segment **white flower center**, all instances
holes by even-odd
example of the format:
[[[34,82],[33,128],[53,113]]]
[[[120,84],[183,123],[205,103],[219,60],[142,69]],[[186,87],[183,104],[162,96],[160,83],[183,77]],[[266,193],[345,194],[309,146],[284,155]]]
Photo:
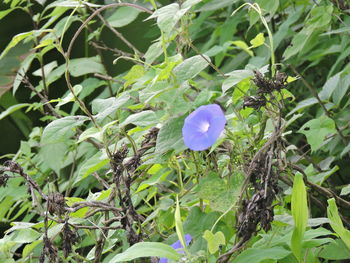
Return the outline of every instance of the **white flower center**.
[[[204,133],[208,131],[210,125],[209,122],[202,122],[200,125],[200,130],[203,134]]]

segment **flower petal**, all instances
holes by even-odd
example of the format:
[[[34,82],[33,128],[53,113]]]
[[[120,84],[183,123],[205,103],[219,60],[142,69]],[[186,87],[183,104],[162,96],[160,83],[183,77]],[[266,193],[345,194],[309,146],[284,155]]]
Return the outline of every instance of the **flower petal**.
[[[183,248],[183,247],[180,241],[179,240],[177,241],[170,246],[174,248],[175,249],[179,249]],[[191,235],[189,234],[187,234],[184,236],[186,245],[188,246],[192,239]],[[164,258],[159,258],[161,259],[157,262],[160,263],[167,263],[168,261],[168,259]],[[178,252],[183,254],[185,252],[182,250],[178,250]]]

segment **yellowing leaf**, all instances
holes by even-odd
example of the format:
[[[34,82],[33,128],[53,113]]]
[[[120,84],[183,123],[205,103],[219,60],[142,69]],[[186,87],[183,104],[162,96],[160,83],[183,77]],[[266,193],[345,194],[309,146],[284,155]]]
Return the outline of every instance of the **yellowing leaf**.
[[[203,237],[208,243],[208,249],[210,254],[212,254],[216,253],[219,249],[220,245],[225,245],[225,238],[224,234],[220,231],[214,234],[211,231],[207,230],[204,233]]]
[[[256,37],[250,41],[250,43],[252,46],[252,48],[255,48],[260,46],[264,44],[265,40],[264,34],[262,33],[258,33],[260,34],[256,35]]]

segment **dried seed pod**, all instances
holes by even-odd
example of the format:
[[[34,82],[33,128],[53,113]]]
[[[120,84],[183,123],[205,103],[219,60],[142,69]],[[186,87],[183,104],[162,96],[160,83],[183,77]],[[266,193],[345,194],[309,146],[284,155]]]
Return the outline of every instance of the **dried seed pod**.
[[[250,107],[255,109],[259,109],[264,106],[266,105],[266,99],[263,95],[260,95],[256,96],[246,96],[244,97],[243,110],[246,107]]]
[[[6,174],[2,174],[4,175],[0,175],[0,187],[6,187],[7,182],[9,178],[10,177]]]
[[[63,243],[62,248],[63,246],[64,257],[66,257],[67,259],[68,255],[72,252],[72,247],[77,241],[77,236],[75,232],[70,228],[68,222],[66,222],[63,227],[62,233],[63,237]]]
[[[56,192],[49,194],[48,198],[47,203],[48,201],[48,211],[52,214],[60,215],[64,214],[65,210],[65,201],[64,196],[60,193]]]

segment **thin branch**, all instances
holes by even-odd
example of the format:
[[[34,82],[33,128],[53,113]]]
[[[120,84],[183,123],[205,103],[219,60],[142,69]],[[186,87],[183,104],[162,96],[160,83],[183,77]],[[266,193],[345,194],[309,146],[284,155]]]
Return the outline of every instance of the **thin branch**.
[[[342,208],[350,209],[350,202],[340,197],[335,193],[331,190],[329,189],[313,183],[307,180],[307,176],[302,168],[294,164],[290,164],[291,167],[295,170],[303,174],[305,183],[320,194],[329,198],[335,198],[339,206],[344,207]]]
[[[218,262],[220,263],[224,263],[229,262],[230,257],[236,252],[242,249],[248,240],[246,240],[242,239],[230,250],[224,254],[219,257]]]
[[[120,39],[121,40],[140,57],[142,57],[145,55],[140,51],[132,44],[118,31],[112,26],[110,24],[99,12],[97,15],[102,22]],[[95,11],[94,9],[90,8],[91,10]]]

